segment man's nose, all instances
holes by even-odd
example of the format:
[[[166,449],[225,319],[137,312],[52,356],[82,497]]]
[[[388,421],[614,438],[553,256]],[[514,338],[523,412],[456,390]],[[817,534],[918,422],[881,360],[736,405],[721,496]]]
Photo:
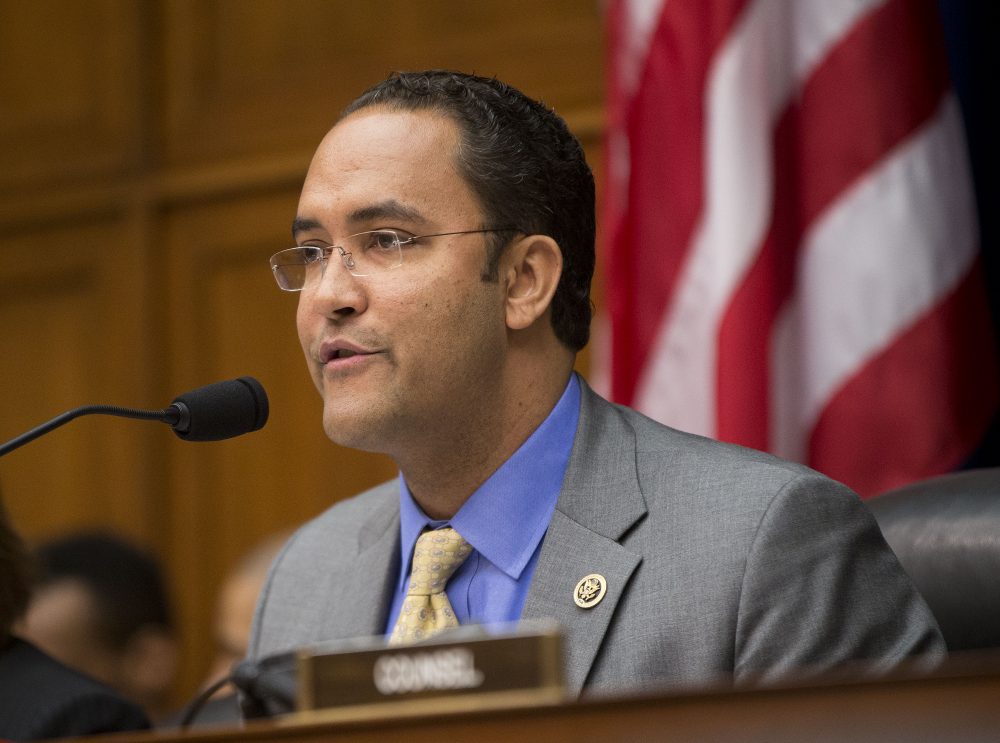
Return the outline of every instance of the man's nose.
[[[314,311],[328,317],[353,315],[364,311],[367,306],[367,298],[366,287],[363,280],[351,274],[345,264],[345,257],[335,249],[326,259],[322,270],[314,285],[303,289],[302,299],[311,302]]]

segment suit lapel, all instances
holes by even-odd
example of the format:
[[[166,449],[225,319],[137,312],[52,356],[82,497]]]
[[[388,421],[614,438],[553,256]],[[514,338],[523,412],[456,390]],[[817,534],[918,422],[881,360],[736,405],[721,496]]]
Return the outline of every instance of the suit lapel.
[[[330,618],[330,627],[337,627],[337,634],[346,639],[380,635],[384,633],[399,560],[399,514],[397,494],[373,511],[358,531],[357,555],[332,575],[329,584],[337,588],[327,599],[326,615]]]
[[[598,653],[615,609],[627,591],[630,577],[641,561],[641,557],[629,551],[617,541],[646,514],[646,504],[638,483],[635,454],[635,433],[611,405],[599,397],[581,380],[581,411],[575,440],[562,491],[545,537],[522,615],[523,619],[554,618],[560,623],[565,634],[566,686],[571,695],[579,694]],[[578,580],[592,573],[602,574],[607,581],[607,592],[599,604],[587,609],[576,606],[573,595]]]
[[[554,514],[542,549],[522,615],[524,619],[549,618],[557,621],[564,633],[564,655],[567,691],[574,696],[579,694],[598,652],[616,607],[624,594],[630,577],[641,559],[618,544],[579,524],[557,510]],[[593,572],[602,575],[607,583],[607,592],[601,602],[589,609],[580,608],[574,602],[573,596],[577,581]]]

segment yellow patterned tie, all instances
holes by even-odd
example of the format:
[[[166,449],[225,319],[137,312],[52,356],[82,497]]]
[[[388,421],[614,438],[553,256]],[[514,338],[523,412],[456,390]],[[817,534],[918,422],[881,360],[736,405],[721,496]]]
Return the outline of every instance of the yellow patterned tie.
[[[447,582],[472,551],[471,547],[459,533],[450,527],[422,533],[415,544],[408,590],[389,641],[390,646],[420,641],[445,629],[458,626],[458,622],[445,591]]]

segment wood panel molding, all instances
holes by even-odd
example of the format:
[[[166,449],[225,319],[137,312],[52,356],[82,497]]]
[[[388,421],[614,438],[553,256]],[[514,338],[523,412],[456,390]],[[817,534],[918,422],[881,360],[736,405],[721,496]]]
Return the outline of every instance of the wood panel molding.
[[[141,264],[130,252],[129,225],[121,219],[61,226],[0,241],[0,312],[5,330],[0,336],[0,387],[5,393],[2,439],[6,440],[69,409],[95,403],[141,406],[146,392],[140,359],[129,360],[124,349],[143,347],[142,330],[145,310]],[[148,539],[146,511],[151,495],[145,456],[149,433],[106,418],[89,418],[76,421],[4,457],[0,474],[10,513],[21,529],[33,535],[104,523]]]
[[[141,155],[140,115],[143,96],[140,72],[142,29],[139,4],[123,0],[96,0],[82,4],[49,0],[28,3],[15,0],[1,0],[0,7],[0,134],[2,161],[0,169],[0,194],[16,192],[27,187],[46,188],[55,184],[82,183],[95,178],[119,177],[136,168]]]
[[[364,5],[348,1],[308,0],[244,3],[231,0],[207,0],[197,3],[168,3],[164,63],[166,71],[164,158],[172,165],[237,158],[260,152],[286,153],[312,148],[352,98],[396,69],[452,68],[499,76],[563,111],[594,108],[600,98],[601,78],[598,4],[564,0],[536,3],[479,2],[457,4],[448,0],[390,0]]]

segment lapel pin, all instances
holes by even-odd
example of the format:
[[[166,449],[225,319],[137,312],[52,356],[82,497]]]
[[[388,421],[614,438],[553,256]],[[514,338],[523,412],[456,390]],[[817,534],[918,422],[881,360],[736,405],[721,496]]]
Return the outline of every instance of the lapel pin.
[[[586,609],[592,608],[598,604],[603,598],[606,592],[607,586],[607,582],[603,575],[597,574],[590,574],[581,579],[577,584],[574,590],[573,596],[575,604],[580,607]]]

